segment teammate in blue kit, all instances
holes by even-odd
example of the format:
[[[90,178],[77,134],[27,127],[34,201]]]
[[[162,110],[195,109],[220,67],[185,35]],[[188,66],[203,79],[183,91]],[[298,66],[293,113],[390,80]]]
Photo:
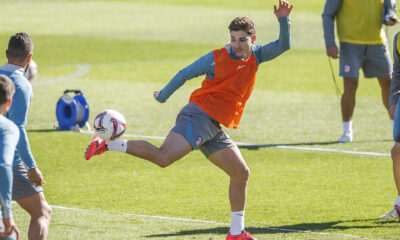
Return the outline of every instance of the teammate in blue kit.
[[[20,138],[17,145],[13,165],[13,174],[14,176],[12,198],[25,210],[30,214],[31,219],[28,234],[28,239],[42,240],[47,238],[51,216],[51,208],[47,203],[44,196],[42,186],[45,182],[43,177],[35,161],[31,151],[26,130],[28,107],[33,96],[32,87],[28,80],[24,76],[24,71],[29,65],[33,52],[33,39],[26,33],[17,33],[10,38],[6,55],[9,62],[0,67],[0,74],[6,75],[13,81],[16,90],[12,100],[12,104],[6,116],[17,125],[20,134]]]
[[[385,215],[379,217],[379,219],[389,219],[394,218],[400,220],[400,102],[399,104],[400,96],[400,47],[399,34],[398,32],[394,38],[393,49],[393,60],[394,58],[393,69],[392,80],[391,84],[389,102],[390,108],[390,113],[394,118],[393,137],[395,142],[393,147],[391,151],[391,156],[393,163],[393,169],[394,179],[398,196],[396,198],[394,202],[393,207],[391,211]]]
[[[15,149],[19,139],[19,132],[17,126],[11,121],[4,116],[10,108],[12,101],[12,97],[15,91],[14,83],[5,75],[0,75],[0,197],[1,215],[0,219],[4,227],[4,232],[0,233],[0,239],[5,239],[3,238],[12,239],[9,237],[14,231],[16,234],[18,239],[19,232],[16,226],[13,218],[11,205],[13,177],[12,169],[12,165],[14,158]]]
[[[201,87],[193,92],[188,103],[178,114],[175,126],[171,129],[164,142],[159,148],[146,141],[124,140],[105,141],[96,136],[92,140],[84,156],[88,161],[92,156],[102,154],[106,151],[121,151],[149,161],[161,167],[167,167],[189,153],[195,148],[199,148],[206,157],[215,165],[223,170],[230,177],[229,196],[231,208],[231,225],[226,240],[255,240],[244,228],[244,218],[247,193],[247,185],[250,173],[249,169],[234,141],[222,130],[221,126],[237,129],[247,101],[254,87],[257,71],[260,64],[273,59],[290,48],[290,23],[289,16],[293,6],[283,0],[279,0],[279,7],[274,6],[274,13],[280,24],[279,40],[263,45],[255,45],[256,33],[254,22],[246,17],[239,17],[234,19],[229,26],[230,34],[230,43],[201,57],[190,65],[179,71],[161,91],[155,91],[154,96],[158,102],[164,102],[181,86],[188,80],[205,74]]]
[[[341,100],[341,106],[343,129],[343,134],[339,137],[338,142],[351,142],[353,139],[353,131],[352,124],[353,114],[356,102],[356,91],[358,86],[359,72],[361,67],[366,78],[377,78],[381,88],[382,101],[386,109],[389,111],[389,105],[388,101],[390,92],[390,84],[391,80],[392,64],[384,30],[382,28],[382,24],[390,26],[394,25],[398,22],[395,12],[396,0],[326,0],[323,16],[323,25],[326,50],[327,56],[335,59],[339,57],[339,75],[343,77],[343,81],[344,91]],[[335,42],[334,25],[335,19],[337,32],[340,44],[340,54]]]

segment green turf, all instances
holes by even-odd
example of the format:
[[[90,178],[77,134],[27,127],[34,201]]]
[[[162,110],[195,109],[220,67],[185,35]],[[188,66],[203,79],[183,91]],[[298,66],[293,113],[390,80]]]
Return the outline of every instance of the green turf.
[[[90,124],[98,112],[110,108],[119,110],[127,119],[127,134],[154,136],[165,136],[173,125],[178,111],[186,104],[191,91],[200,86],[202,78],[190,80],[163,105],[153,100],[152,92],[161,88],[182,68],[213,49],[223,46],[229,39],[227,26],[232,18],[238,16],[250,16],[257,24],[257,43],[267,43],[278,38],[278,23],[272,12],[273,1],[210,1],[167,0],[75,1],[12,1],[0,0],[1,17],[0,44],[5,49],[10,35],[21,30],[31,33],[35,41],[34,58],[39,67],[39,75],[33,82],[34,97],[29,112],[28,132],[32,149],[38,164],[46,179],[45,194],[50,205],[70,207],[76,210],[55,208],[48,239],[223,239],[227,233],[230,219],[228,199],[228,177],[196,151],[166,169],[161,169],[150,163],[119,153],[107,153],[88,162],[83,159],[83,153],[91,136],[72,132],[56,131],[55,105],[65,89],[81,89],[90,104]],[[246,211],[246,227],[259,239],[397,239],[398,221],[376,221],[376,217],[389,211],[396,194],[393,181],[390,157],[374,157],[361,155],[268,148],[241,148],[242,152],[251,170]],[[355,142],[348,144],[334,143],[341,131],[339,99],[336,95],[324,47],[321,20],[323,0],[297,0],[292,15],[292,49],[272,61],[260,65],[255,89],[248,103],[239,130],[226,130],[235,141],[267,145],[283,145],[381,153],[388,154],[392,145],[391,129],[387,115],[381,103],[379,87],[375,79],[360,79],[354,122]],[[14,204],[17,223],[25,240],[29,223],[28,215]],[[148,217],[161,216],[210,221],[215,223],[195,222]],[[396,26],[388,30],[389,43],[400,27]],[[338,61],[332,61],[336,77],[341,89],[341,81],[337,75]],[[283,229],[307,231],[312,233],[292,232]],[[160,145],[161,141],[153,140],[153,144]]]

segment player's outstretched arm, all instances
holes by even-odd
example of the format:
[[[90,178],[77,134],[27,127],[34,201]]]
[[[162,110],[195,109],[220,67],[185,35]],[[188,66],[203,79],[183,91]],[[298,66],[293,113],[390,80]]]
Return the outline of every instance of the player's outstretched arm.
[[[179,71],[162,90],[153,92],[153,95],[157,101],[163,103],[179,88],[188,80],[203,75],[209,75],[215,73],[214,58],[213,53],[209,51],[209,53],[201,57],[194,62],[188,66]]]
[[[285,0],[279,0],[279,4],[278,9],[275,4],[274,7],[274,13],[278,19],[282,17],[286,17],[289,16],[293,7],[293,5],[292,3],[289,7],[289,3]]]

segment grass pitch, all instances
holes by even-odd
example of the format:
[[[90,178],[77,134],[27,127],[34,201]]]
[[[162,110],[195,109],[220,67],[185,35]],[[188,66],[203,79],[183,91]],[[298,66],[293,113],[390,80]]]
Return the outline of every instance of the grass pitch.
[[[160,0],[138,1],[0,1],[2,12],[0,35],[0,44],[5,50],[10,34],[21,31],[29,32],[35,39],[34,59],[39,64],[39,76],[33,81],[34,97],[29,111],[28,133],[35,158],[46,179],[45,194],[49,203],[54,206],[49,239],[224,239],[229,227],[228,177],[204,158],[198,150],[166,169],[160,169],[151,163],[119,153],[107,153],[88,161],[83,160],[83,153],[91,136],[72,132],[55,131],[53,126],[57,125],[55,110],[56,103],[65,89],[81,89],[90,105],[90,124],[98,112],[110,107],[119,111],[127,118],[127,135],[165,136],[174,124],[176,114],[186,103],[191,92],[200,85],[202,79],[194,79],[188,82],[165,103],[160,104],[153,100],[152,92],[162,88],[180,69],[211,50],[223,46],[229,39],[227,25],[235,16],[248,16],[257,23],[257,44],[266,43],[277,39],[279,29],[272,7],[275,1],[248,1],[245,6],[238,0],[210,1]],[[398,221],[376,221],[377,217],[389,211],[396,194],[393,180],[390,157],[282,149],[262,147],[241,149],[251,171],[246,212],[246,228],[259,239],[397,239]],[[266,145],[285,145],[388,154],[392,145],[391,129],[387,115],[381,103],[378,82],[374,79],[360,79],[354,122],[355,142],[347,144],[334,143],[341,133],[341,123],[339,99],[335,94],[324,46],[321,22],[323,0],[297,0],[292,15],[292,49],[272,61],[260,65],[255,91],[250,99],[238,130],[226,130],[235,141]],[[22,233],[22,239],[26,239],[29,217],[18,206],[14,205],[16,221]],[[389,43],[398,30],[398,26],[388,29]],[[337,79],[338,61],[333,61]],[[152,140],[158,146],[162,141]]]

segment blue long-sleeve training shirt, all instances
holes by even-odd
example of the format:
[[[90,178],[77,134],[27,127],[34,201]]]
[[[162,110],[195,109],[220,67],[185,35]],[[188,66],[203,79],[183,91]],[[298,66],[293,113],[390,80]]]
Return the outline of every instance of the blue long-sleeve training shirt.
[[[205,74],[207,79],[214,79],[215,71],[215,65],[213,52],[209,52],[188,66],[179,71],[159,93],[156,99],[160,102],[164,102],[180,87],[188,80]],[[289,17],[282,17],[278,19],[280,26],[280,32],[278,40],[262,45],[256,45],[252,46],[252,50],[258,65],[263,62],[271,60],[290,48],[291,41],[290,32],[290,21]],[[243,60],[235,55],[230,45],[226,47],[232,59]]]
[[[13,82],[16,90],[12,100],[12,104],[6,116],[9,119],[15,123],[19,129],[20,136],[15,155],[14,160],[13,166],[17,166],[22,164],[23,161],[27,165],[29,169],[36,167],[36,163],[30,148],[29,142],[26,130],[27,118],[29,106],[31,100],[33,96],[32,86],[28,80],[23,75],[24,71],[21,67],[11,64],[6,63],[6,64],[0,67],[0,73],[8,76]]]
[[[12,197],[13,174],[12,170],[12,166],[14,158],[15,149],[18,142],[19,136],[19,132],[17,126],[11,121],[2,115],[0,115],[0,200],[1,210],[3,218],[8,218],[12,217],[11,203]]]

